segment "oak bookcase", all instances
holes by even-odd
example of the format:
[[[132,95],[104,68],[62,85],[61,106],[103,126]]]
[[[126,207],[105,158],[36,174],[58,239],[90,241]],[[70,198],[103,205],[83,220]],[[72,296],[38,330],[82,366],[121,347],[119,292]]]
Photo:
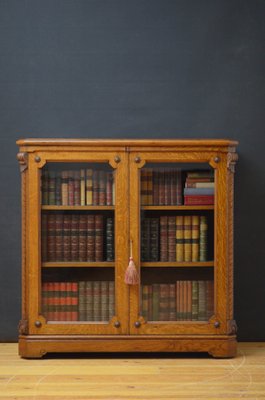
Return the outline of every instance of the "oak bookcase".
[[[227,140],[114,140],[66,139],[31,139],[18,139],[19,152],[17,157],[20,165],[22,186],[22,316],[19,326],[19,354],[26,358],[40,357],[49,352],[207,352],[215,357],[233,357],[236,353],[236,324],[233,318],[233,211],[234,169],[237,158],[236,150],[237,142]],[[125,278],[130,256],[132,256],[138,275],[132,285]]]

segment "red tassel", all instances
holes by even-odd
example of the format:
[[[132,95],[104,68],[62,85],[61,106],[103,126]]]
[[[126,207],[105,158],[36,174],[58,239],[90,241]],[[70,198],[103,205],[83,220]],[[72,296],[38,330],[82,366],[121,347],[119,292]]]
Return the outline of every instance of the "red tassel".
[[[135,285],[139,283],[139,278],[137,270],[134,262],[132,257],[130,257],[128,266],[125,273],[125,283],[131,285]]]

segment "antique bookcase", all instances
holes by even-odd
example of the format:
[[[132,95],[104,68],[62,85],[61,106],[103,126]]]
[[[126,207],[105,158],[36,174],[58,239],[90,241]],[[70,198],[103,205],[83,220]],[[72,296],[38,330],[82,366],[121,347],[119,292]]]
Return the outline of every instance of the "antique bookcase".
[[[48,352],[207,352],[215,357],[233,357],[236,353],[236,324],[233,318],[233,195],[234,169],[237,158],[236,150],[237,142],[228,140],[118,140],[62,139],[22,139],[17,141],[19,147],[18,160],[20,165],[22,186],[22,318],[19,325],[19,354],[23,357],[41,357]],[[125,279],[126,274],[133,274],[133,280]],[[127,268],[131,256],[131,270]]]

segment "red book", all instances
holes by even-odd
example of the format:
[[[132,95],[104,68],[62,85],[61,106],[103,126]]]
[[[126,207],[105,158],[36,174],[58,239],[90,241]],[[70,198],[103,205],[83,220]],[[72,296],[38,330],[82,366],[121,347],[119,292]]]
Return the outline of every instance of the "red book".
[[[71,285],[71,321],[77,321],[78,319],[78,283],[76,282],[72,282]]]
[[[86,260],[90,262],[96,261],[95,260],[95,216],[93,215],[87,215],[87,237],[86,256]]]
[[[74,204],[74,171],[69,171],[68,174],[68,204],[71,206],[75,205]]]
[[[214,203],[214,195],[185,195],[184,198],[184,204],[187,205],[213,205]]]
[[[71,261],[78,261],[79,259],[79,215],[75,214],[72,214],[71,219]]]
[[[113,201],[112,196],[113,198],[113,174],[112,172],[108,172],[107,174],[106,183],[106,204],[108,205],[112,205]]]

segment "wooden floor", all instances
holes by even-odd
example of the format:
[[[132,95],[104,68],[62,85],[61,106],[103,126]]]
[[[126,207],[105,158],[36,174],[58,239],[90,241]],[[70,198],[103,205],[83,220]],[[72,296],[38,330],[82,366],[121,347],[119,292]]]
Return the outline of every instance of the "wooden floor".
[[[265,399],[265,343],[240,343],[237,357],[233,359],[214,359],[206,355],[187,354],[183,355],[147,355],[122,355],[114,357],[103,355],[75,355],[47,356],[40,360],[26,360],[18,357],[16,344],[0,344],[0,399],[60,400],[102,399],[107,400],[148,399],[152,400],[173,399],[232,399]]]

